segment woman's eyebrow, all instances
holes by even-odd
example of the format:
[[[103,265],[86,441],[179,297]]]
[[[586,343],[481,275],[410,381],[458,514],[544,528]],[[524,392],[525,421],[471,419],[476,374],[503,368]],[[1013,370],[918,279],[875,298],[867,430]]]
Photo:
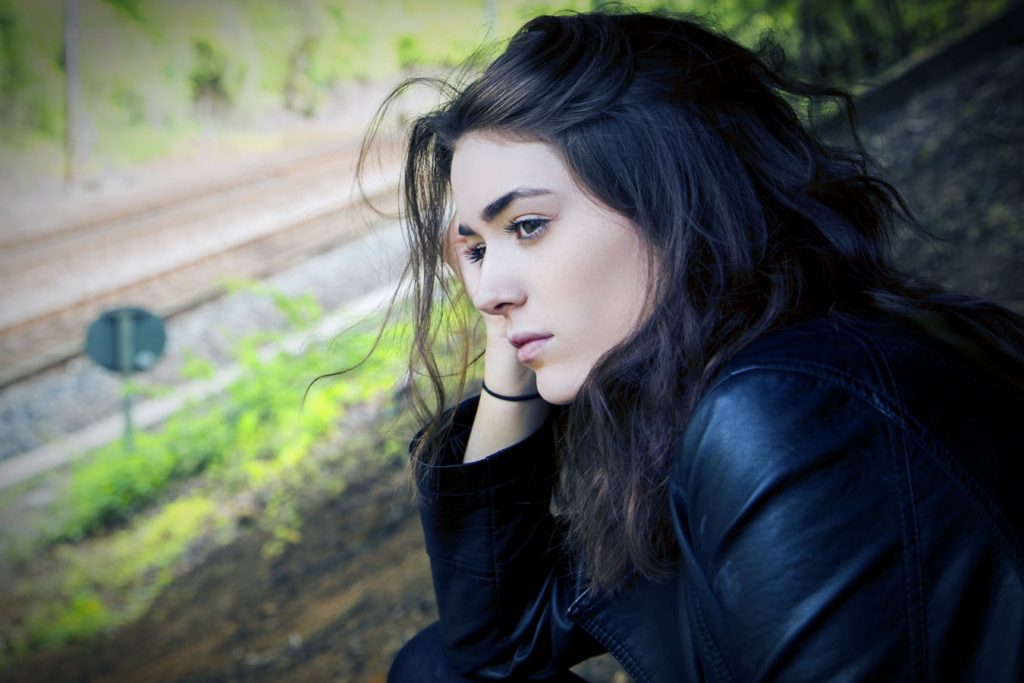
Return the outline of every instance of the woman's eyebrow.
[[[503,195],[486,206],[481,213],[481,218],[486,222],[491,222],[514,201],[521,198],[539,196],[553,194],[551,190],[540,188],[528,188],[524,187],[515,189]],[[476,232],[464,224],[458,224],[458,235],[467,237],[477,236]]]
[[[520,198],[551,194],[551,190],[540,188],[517,188],[503,195],[486,206],[481,213],[481,218],[486,222],[490,222],[510,205],[514,201]]]

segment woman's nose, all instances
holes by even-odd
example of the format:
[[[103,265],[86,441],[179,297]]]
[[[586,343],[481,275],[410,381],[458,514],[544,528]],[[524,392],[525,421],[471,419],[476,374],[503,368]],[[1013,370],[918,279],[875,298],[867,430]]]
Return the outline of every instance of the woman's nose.
[[[517,277],[511,268],[503,267],[492,258],[490,262],[485,258],[472,299],[476,308],[485,313],[495,315],[505,314],[512,308],[522,305],[526,299],[526,295],[521,278]]]

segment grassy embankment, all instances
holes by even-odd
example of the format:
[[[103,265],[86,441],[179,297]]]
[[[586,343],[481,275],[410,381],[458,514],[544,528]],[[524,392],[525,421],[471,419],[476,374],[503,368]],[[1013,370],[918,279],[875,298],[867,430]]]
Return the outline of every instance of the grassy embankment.
[[[190,405],[153,431],[136,435],[133,450],[118,441],[87,454],[65,471],[45,474],[0,494],[0,515],[14,524],[5,528],[4,560],[18,579],[4,587],[3,659],[83,639],[140,615],[167,583],[215,547],[231,542],[243,528],[254,526],[266,534],[262,552],[271,557],[301,537],[302,508],[343,492],[353,467],[363,472],[404,457],[414,426],[403,403],[401,381],[410,343],[409,325],[398,315],[366,362],[359,363],[374,344],[381,318],[368,319],[339,336],[334,344],[313,344],[296,354],[280,348],[286,333],[310,329],[322,316],[311,297],[290,298],[270,292],[292,327],[289,331],[249,335],[238,344],[234,356],[244,371],[222,394]],[[16,521],[10,513],[27,493],[49,486],[58,486],[52,506]],[[210,377],[215,369],[196,357],[184,369],[190,379]],[[311,387],[303,404],[303,395],[311,379],[323,373],[355,366],[341,376],[325,378]]]
[[[368,104],[357,85],[386,82],[416,66],[444,66],[462,62],[484,40],[499,45],[525,18],[546,12],[589,9],[602,3],[585,0],[456,0],[449,2],[318,0],[288,3],[271,0],[229,0],[211,3],[189,3],[154,0],[79,0],[81,111],[77,175],[85,179],[109,169],[171,156],[191,159],[215,149],[238,152],[264,151],[291,142],[282,132],[309,121],[339,122],[350,108]],[[850,83],[876,72],[918,47],[991,16],[1009,0],[948,0],[894,3],[875,0],[827,4],[812,0],[673,0],[658,2],[638,0],[629,4],[639,9],[665,8],[712,16],[719,26],[741,41],[753,45],[764,29],[775,29],[788,49],[791,64],[806,75],[834,77]],[[61,0],[0,0],[0,158],[23,174],[61,175],[65,122]]]

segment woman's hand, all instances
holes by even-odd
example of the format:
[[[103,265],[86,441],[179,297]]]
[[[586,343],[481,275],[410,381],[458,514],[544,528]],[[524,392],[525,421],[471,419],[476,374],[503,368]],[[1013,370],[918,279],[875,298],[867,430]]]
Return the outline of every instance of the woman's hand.
[[[517,356],[517,349],[510,344],[507,338],[507,322],[504,316],[481,313],[486,327],[487,342],[484,357],[484,381],[490,389],[500,394],[516,396],[536,393],[536,376],[533,370],[519,362]]]

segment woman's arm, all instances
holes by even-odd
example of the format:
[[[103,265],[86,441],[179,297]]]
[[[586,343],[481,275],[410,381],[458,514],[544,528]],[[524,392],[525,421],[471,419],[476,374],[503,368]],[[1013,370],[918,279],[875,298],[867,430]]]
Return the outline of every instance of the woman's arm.
[[[446,443],[437,444],[440,465],[429,469],[427,479],[421,483],[421,516],[439,610],[442,638],[450,662],[457,671],[484,679],[552,675],[602,651],[599,645],[564,616],[575,595],[575,583],[562,550],[561,535],[549,510],[556,466],[550,424],[544,423],[526,438],[476,462],[462,463],[466,443],[477,423],[478,399],[470,399],[456,408],[454,436]]]

